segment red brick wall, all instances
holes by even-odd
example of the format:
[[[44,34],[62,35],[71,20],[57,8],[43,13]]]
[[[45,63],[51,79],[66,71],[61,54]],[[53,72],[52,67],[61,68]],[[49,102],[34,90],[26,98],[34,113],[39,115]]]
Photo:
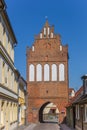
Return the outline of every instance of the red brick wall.
[[[34,46],[34,50],[33,52],[31,48],[29,49],[27,49],[27,82],[28,100],[28,110],[27,108],[28,114],[28,121],[31,122],[38,122],[39,120],[39,115],[38,115],[40,107],[45,103],[47,102],[51,102],[57,105],[60,112],[64,110],[65,106],[68,101],[68,46],[64,46],[61,44],[60,35],[55,35],[55,33],[53,38],[48,38],[48,36],[45,36],[47,37],[41,39],[39,36],[40,35],[36,36],[35,41],[33,45]],[[44,81],[44,69],[43,69],[45,64],[49,64],[51,69],[51,65],[54,64],[58,65],[56,66],[58,67],[60,63],[64,64],[65,68],[65,81],[59,81],[59,77],[58,75],[58,81],[51,81],[52,74],[50,70],[50,81]],[[35,66],[35,74],[36,72],[36,66],[37,64],[41,64],[42,66],[42,80],[41,82],[37,82],[36,80],[36,76],[35,75],[35,80],[34,82],[30,82],[29,79],[29,65],[32,64]],[[64,117],[65,116],[61,114],[60,117],[60,121],[62,121]],[[46,29],[49,25],[48,22],[47,21],[45,25]],[[62,47],[62,51],[60,51],[60,44]],[[53,28],[49,30],[52,31],[53,31]],[[43,33],[43,28],[42,30],[42,35]],[[59,75],[59,72],[57,74]]]

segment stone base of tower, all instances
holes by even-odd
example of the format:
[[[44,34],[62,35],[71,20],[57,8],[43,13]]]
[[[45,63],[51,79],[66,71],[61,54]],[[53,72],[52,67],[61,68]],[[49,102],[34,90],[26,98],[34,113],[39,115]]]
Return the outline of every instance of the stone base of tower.
[[[33,123],[44,122],[42,118],[43,114],[43,111],[47,104],[52,103],[54,103],[57,107],[59,111],[58,116],[58,121],[57,119],[58,123],[62,123],[65,119],[66,115],[66,108],[65,107],[67,103],[67,99],[57,98],[59,99],[29,99],[29,106],[27,111],[28,115],[27,118],[28,116],[28,121],[29,123]]]

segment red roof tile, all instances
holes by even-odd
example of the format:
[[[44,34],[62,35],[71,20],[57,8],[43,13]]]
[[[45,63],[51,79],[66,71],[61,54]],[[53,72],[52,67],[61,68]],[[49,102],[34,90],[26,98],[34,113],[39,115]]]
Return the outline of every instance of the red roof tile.
[[[71,98],[69,102],[66,106],[67,107],[71,106],[73,102],[78,98],[76,97],[79,97],[83,91],[83,87],[84,86],[80,87],[79,91],[78,89],[77,92],[76,91],[75,96]]]

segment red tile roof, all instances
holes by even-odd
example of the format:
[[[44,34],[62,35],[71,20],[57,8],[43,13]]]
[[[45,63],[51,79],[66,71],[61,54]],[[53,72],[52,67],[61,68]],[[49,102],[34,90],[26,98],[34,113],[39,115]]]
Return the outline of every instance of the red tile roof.
[[[77,92],[76,91],[75,96],[71,98],[71,99],[67,105],[65,106],[67,107],[71,106],[74,101],[80,96],[81,96],[81,94],[83,91],[83,87],[84,86],[80,87],[79,91],[78,89]]]

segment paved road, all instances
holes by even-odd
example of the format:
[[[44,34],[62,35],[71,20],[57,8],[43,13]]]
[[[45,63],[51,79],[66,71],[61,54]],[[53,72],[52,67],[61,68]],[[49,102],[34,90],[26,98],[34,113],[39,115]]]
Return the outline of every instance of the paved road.
[[[25,129],[23,130],[60,130],[58,124],[50,123],[42,123],[38,124],[33,124],[29,125],[30,126]]]
[[[58,124],[50,123],[39,123],[41,124],[37,124],[34,128],[33,130],[61,130],[58,128]]]

